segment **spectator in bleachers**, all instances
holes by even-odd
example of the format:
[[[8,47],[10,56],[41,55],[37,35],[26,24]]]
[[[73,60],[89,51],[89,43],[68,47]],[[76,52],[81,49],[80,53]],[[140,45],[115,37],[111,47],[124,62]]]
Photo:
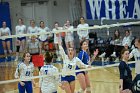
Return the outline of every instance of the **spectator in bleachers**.
[[[77,33],[79,37],[80,41],[80,42],[84,40],[86,40],[88,42],[89,37],[88,33],[89,35],[89,30],[78,30]],[[77,27],[78,29],[83,28],[89,27],[89,26],[85,21],[84,17],[80,17],[80,23]]]
[[[23,37],[17,37],[16,44],[17,49],[16,50],[16,57],[15,61],[19,60],[18,59],[19,53],[19,51],[24,52],[25,48],[26,37],[22,36]],[[15,35],[16,34],[17,35],[21,35],[26,33],[26,27],[23,23],[23,19],[19,18],[18,20],[18,24],[15,29],[16,31]]]
[[[10,42],[10,38],[5,38],[7,39],[2,39],[2,43],[4,51],[5,58],[7,59],[7,52],[11,54],[12,52]],[[11,33],[9,27],[6,26],[6,22],[4,20],[2,23],[2,28],[0,28],[0,36],[7,36],[11,35]]]
[[[73,36],[73,32],[66,32],[65,35],[65,41],[67,49],[70,47],[74,47],[74,45],[73,40],[74,40]],[[69,20],[67,20],[66,23],[65,23],[63,28],[69,30],[71,30],[75,27],[71,26],[71,25]]]
[[[113,40],[110,41],[110,45],[108,45],[104,53],[99,56],[99,57],[104,58],[102,57],[106,57],[106,60],[104,61],[109,61],[111,56],[116,58],[115,61],[115,62],[119,62],[120,52],[123,48],[123,46],[121,44],[122,41],[119,30],[115,30]]]
[[[125,35],[122,41],[122,46],[124,46],[126,48],[130,48],[131,46],[132,39],[132,35],[131,31],[127,30],[125,30]]]

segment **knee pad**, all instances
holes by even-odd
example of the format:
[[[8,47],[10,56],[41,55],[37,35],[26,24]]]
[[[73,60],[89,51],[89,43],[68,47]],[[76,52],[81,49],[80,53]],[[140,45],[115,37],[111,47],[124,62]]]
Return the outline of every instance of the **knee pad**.
[[[17,47],[16,52],[19,52],[20,46],[15,46]]]
[[[86,91],[91,91],[91,89],[92,88],[88,87],[87,86]]]

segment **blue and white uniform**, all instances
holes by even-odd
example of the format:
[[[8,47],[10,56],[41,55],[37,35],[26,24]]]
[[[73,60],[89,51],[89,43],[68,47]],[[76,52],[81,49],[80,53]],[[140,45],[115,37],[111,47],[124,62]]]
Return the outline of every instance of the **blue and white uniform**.
[[[62,81],[66,81],[70,82],[75,80],[75,72],[69,73],[67,73],[65,72],[74,71],[76,68],[77,65],[79,68],[87,68],[89,65],[84,64],[78,57],[74,57],[71,61],[68,56],[69,55],[66,55],[62,47],[62,46],[59,45],[60,53],[63,59],[63,63],[62,74],[63,72],[62,77]]]
[[[19,35],[27,33],[26,32],[26,26],[24,25],[17,25],[15,29],[16,31],[16,35]],[[16,38],[21,41],[27,38],[23,36],[21,37]]]
[[[39,76],[46,75],[48,76],[39,79],[39,87],[41,87],[41,92],[44,93],[57,93],[58,82],[59,84],[60,80],[60,79],[59,75],[53,75],[58,73],[58,70],[55,66],[51,65],[44,65],[42,68],[41,66],[40,73],[39,75],[41,75]]]
[[[5,27],[7,28],[0,28],[0,36],[7,36],[11,35],[9,27]],[[5,39],[1,39],[4,41],[9,41],[9,38]]]
[[[132,50],[130,54],[130,58],[132,58],[134,56],[136,62],[135,65],[135,70],[136,74],[140,74],[140,50],[137,48],[136,48]]]
[[[79,39],[82,40],[82,38],[89,39],[89,35],[87,34],[89,34],[89,30],[81,30],[77,31],[78,36],[79,34]],[[84,24],[80,24],[76,27],[80,29],[81,28],[85,28],[90,26],[86,23]]]
[[[78,55],[78,57],[82,62],[83,64],[88,65],[90,60],[90,58],[88,54],[88,53],[83,50],[81,50]],[[84,71],[80,71],[82,72],[77,72],[76,75],[78,75],[80,73],[86,74],[85,73]],[[77,70],[80,69],[78,66],[76,68]]]
[[[26,79],[33,76],[34,67],[33,63],[30,62],[29,65],[27,65],[23,62],[22,62],[20,63],[19,63],[16,69],[15,76],[15,78],[20,78],[23,83],[24,81],[25,85],[23,86],[22,87],[20,83],[18,83],[18,85],[19,93],[25,93],[25,89],[27,93],[33,93],[32,84],[32,80],[30,79]]]

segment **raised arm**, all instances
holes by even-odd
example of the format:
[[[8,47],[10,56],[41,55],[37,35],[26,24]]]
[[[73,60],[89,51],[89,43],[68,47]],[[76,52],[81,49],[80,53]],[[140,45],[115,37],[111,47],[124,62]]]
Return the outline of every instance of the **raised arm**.
[[[60,42],[58,42],[60,54],[64,60],[65,58],[66,60],[67,55],[66,55],[64,50]]]
[[[86,68],[90,67],[90,66],[83,63],[80,59],[76,57],[76,65],[80,68]]]

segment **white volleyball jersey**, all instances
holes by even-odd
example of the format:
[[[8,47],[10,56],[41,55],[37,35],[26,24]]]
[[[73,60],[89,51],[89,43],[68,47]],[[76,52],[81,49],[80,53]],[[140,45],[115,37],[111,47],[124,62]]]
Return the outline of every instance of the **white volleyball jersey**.
[[[74,40],[73,36],[73,32],[66,32],[65,41],[65,42],[69,42]],[[75,27],[71,26],[67,28],[67,30],[71,30]]]
[[[134,57],[136,62],[135,65],[135,72],[138,74],[140,74],[140,50],[139,52],[138,48],[136,48],[132,50],[130,54],[131,59],[134,55]]]
[[[27,33],[38,33],[38,27],[37,26],[33,27],[29,26],[27,30]]]
[[[19,63],[16,69],[15,76],[15,78],[20,78],[22,82],[23,81],[31,81],[31,79],[26,79],[33,76],[34,66],[32,62],[30,62],[28,66],[23,62],[22,62],[20,63]]]
[[[2,36],[6,36],[11,35],[9,27],[5,27],[7,28],[0,28],[0,35]],[[1,39],[4,40],[6,39]]]
[[[16,29],[16,35],[25,34],[26,32],[26,26],[24,25],[17,25],[15,29]]]
[[[54,33],[54,43],[57,44],[58,42],[59,39],[61,43],[62,42],[61,33]],[[58,27],[58,30],[62,30],[62,27]],[[55,28],[51,31],[57,31],[57,29]]]
[[[38,30],[39,33],[43,33],[48,32],[50,31],[48,27],[42,28],[39,27]],[[43,41],[47,40],[48,36],[47,34],[42,34],[44,35],[40,35],[39,38],[42,42]]]
[[[39,75],[41,76],[42,75],[46,75],[46,77],[40,78],[39,81],[39,87],[41,87],[41,89],[42,93],[52,93],[57,91],[58,84],[60,80],[60,79],[59,75],[54,75],[57,74],[58,74],[58,70],[55,66],[51,65],[43,65],[45,66],[41,67]]]
[[[59,45],[60,53],[63,59],[63,65],[62,72],[63,72],[62,76],[72,75],[75,76],[75,72],[69,73],[66,72],[73,71],[77,68],[75,67],[78,66],[80,68],[86,68],[90,65],[85,65],[78,57],[74,57],[71,61],[65,53],[62,47],[62,46]]]
[[[87,34],[89,34],[89,30],[81,30],[77,31],[77,33],[79,36],[80,41],[83,37],[87,39],[89,39],[89,35]],[[80,24],[76,27],[79,28],[85,28],[90,26],[86,23],[84,24]]]

